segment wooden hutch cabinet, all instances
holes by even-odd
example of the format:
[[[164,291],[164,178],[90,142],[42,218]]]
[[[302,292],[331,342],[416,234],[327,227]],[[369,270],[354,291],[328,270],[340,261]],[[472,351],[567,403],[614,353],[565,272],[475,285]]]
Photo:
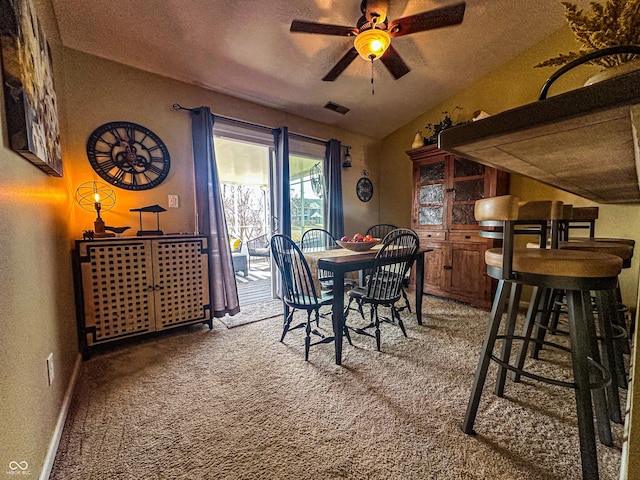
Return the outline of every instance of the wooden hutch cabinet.
[[[206,323],[212,328],[211,308],[209,293],[208,245],[206,236],[190,235],[155,237],[128,237],[77,241],[74,253],[74,274],[79,343],[83,358],[90,358],[91,347],[130,337],[164,330],[193,323]]]
[[[484,255],[486,250],[493,247],[496,242],[478,236],[478,226],[474,216],[474,206],[476,200],[508,193],[508,173],[452,155],[432,145],[412,150],[407,152],[413,163],[412,229],[419,235],[421,245],[434,250],[425,255],[424,292],[461,301],[483,308],[490,308],[496,284],[486,274]]]

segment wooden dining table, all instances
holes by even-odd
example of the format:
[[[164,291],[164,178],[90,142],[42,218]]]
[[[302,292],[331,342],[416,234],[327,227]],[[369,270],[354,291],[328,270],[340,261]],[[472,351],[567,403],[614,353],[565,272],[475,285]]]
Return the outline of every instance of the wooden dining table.
[[[339,248],[331,248],[324,250],[316,250],[303,253],[312,271],[319,269],[329,271],[333,273],[332,325],[334,334],[335,354],[335,361],[337,365],[341,365],[342,359],[342,345],[345,320],[344,315],[344,281],[346,273],[366,270],[372,268],[380,245],[364,252],[357,252]],[[432,250],[427,248],[418,248],[415,264],[415,310],[418,324],[422,325],[422,305],[424,270],[424,254]],[[389,263],[393,263],[395,259],[389,259]]]

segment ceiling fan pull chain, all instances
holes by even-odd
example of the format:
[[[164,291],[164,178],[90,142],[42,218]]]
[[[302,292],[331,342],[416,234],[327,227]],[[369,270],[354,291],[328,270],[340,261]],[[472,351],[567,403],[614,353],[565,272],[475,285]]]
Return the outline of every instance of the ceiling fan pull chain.
[[[374,58],[375,57],[371,56],[371,89],[372,97],[374,94]]]

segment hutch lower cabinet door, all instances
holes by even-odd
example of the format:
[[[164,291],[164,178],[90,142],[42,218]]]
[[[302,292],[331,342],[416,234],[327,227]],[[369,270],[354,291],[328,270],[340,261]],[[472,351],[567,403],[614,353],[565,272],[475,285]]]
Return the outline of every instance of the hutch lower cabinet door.
[[[484,254],[487,248],[486,242],[482,243],[468,242],[429,242],[420,237],[420,245],[434,250],[425,254],[424,283],[424,292],[461,301],[483,308],[490,308],[492,296],[492,279],[486,275],[486,266],[484,260]]]
[[[89,241],[77,241],[74,253],[74,273],[76,292],[76,304],[80,350],[84,358],[88,358],[92,346],[125,338],[194,323],[206,323],[212,328],[211,310],[209,292],[208,247],[206,236],[168,236],[164,237],[128,237]]]

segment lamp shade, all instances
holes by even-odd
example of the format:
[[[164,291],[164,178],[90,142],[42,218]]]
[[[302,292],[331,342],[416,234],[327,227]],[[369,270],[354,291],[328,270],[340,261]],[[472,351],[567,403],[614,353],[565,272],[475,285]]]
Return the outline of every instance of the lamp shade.
[[[363,31],[356,36],[354,40],[354,46],[361,57],[368,61],[380,58],[385,52],[389,46],[391,39],[389,34],[384,30],[373,28]]]
[[[85,210],[93,212],[96,211],[96,204],[99,204],[102,211],[107,211],[113,208],[116,202],[116,195],[114,190],[108,185],[102,182],[94,181],[88,181],[90,182],[85,182],[78,186],[75,193],[75,200],[78,205]]]

